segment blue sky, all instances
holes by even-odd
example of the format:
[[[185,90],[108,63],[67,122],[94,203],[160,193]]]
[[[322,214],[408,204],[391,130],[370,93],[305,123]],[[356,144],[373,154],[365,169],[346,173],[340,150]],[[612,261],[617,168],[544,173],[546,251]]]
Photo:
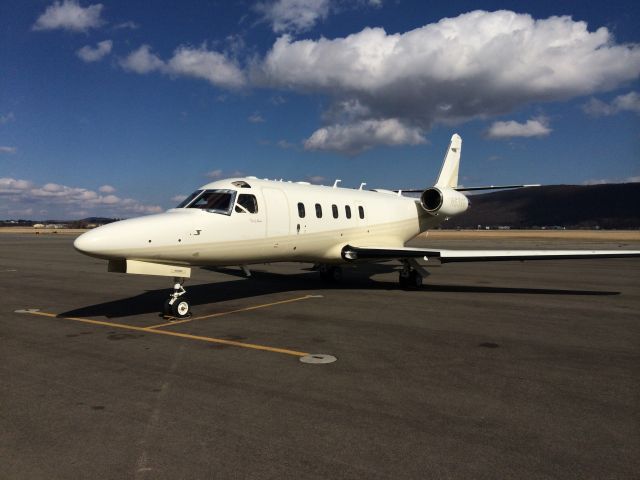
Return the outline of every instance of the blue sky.
[[[372,188],[418,188],[432,185],[450,136],[457,131],[464,139],[460,181],[468,186],[505,183],[575,184],[640,180],[640,5],[630,1],[584,2],[431,2],[400,0],[308,0],[129,2],[101,0],[94,2],[6,0],[0,6],[0,218],[69,219],[91,215],[130,216],[161,211],[207,181],[239,174],[332,184],[339,177],[347,187],[365,182]]]

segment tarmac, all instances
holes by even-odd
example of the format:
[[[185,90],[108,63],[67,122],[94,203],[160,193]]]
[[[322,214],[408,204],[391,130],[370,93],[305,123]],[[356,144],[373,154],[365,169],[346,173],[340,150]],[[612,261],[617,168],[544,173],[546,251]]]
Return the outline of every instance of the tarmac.
[[[394,262],[347,269],[339,286],[323,284],[310,265],[290,263],[252,266],[253,278],[244,278],[236,267],[214,271],[196,269],[186,286],[195,316],[185,322],[167,322],[159,313],[172,285],[169,278],[106,273],[106,262],[80,255],[72,249],[73,236],[0,235],[0,477],[10,479],[176,479],[278,479],[573,478],[637,478],[640,465],[640,258],[433,265],[421,291],[400,290]],[[640,248],[640,242],[612,242],[465,238],[442,243],[420,240],[419,245],[448,248]],[[337,357],[334,363],[307,364],[299,360],[310,353]]]

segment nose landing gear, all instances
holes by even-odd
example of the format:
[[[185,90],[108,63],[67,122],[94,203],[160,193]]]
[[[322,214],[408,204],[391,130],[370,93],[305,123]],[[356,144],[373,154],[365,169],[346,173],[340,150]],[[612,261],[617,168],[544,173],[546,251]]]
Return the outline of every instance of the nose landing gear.
[[[186,278],[174,278],[174,290],[164,304],[163,312],[165,316],[169,316],[177,318],[185,318],[191,315],[189,302],[185,295],[186,291],[183,287]]]

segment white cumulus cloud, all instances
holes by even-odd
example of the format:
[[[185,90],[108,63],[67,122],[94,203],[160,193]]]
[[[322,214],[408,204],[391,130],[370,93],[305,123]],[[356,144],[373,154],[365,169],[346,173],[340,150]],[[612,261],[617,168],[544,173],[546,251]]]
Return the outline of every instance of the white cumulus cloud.
[[[183,46],[176,49],[172,57],[167,61],[162,60],[158,55],[152,53],[150,45],[143,45],[120,61],[120,65],[126,70],[140,74],[144,74],[155,71],[174,76],[185,76],[203,79],[216,86],[233,89],[243,87],[246,83],[245,74],[237,63],[225,54],[209,50],[204,46],[198,48]]]
[[[12,146],[0,146],[0,154],[13,154],[17,152],[17,148]]]
[[[397,119],[385,119],[383,120],[365,120],[350,124],[338,124],[322,128],[314,132],[304,143],[304,148],[308,150],[326,150],[355,155],[369,148],[373,145],[415,145],[427,142],[419,129],[415,127],[409,127],[403,124]]]
[[[103,4],[96,4],[83,7],[75,0],[65,0],[62,2],[56,1],[46,9],[44,13],[40,15],[33,26],[33,30],[47,30],[62,29],[77,32],[85,32],[92,28],[97,28],[105,23],[101,16],[103,8]]]
[[[247,118],[250,123],[264,123],[265,121],[265,119],[261,116],[259,112],[255,112]]]
[[[91,45],[86,45],[79,49],[76,53],[79,58],[86,62],[95,62],[100,60],[111,52],[114,43],[110,40],[105,40],[100,42],[99,41],[95,48],[90,46]]]
[[[113,186],[109,185],[101,185],[98,190],[102,193],[106,193],[111,194],[109,193],[114,193],[116,190]]]
[[[3,125],[14,121],[15,120],[15,116],[12,111],[8,113],[3,115],[0,115],[0,125]]]
[[[214,85],[230,88],[235,88],[242,87],[245,83],[244,73],[233,61],[223,54],[215,51],[208,50],[204,47],[198,48],[184,47],[180,47],[174,52],[174,56],[168,61],[167,66],[169,73],[205,79]]]
[[[131,198],[121,198],[109,192],[110,186],[102,186],[98,192],[89,189],[78,187],[72,187],[55,183],[46,183],[39,186],[30,181],[5,177],[0,179],[0,217],[3,213],[7,214],[11,211],[25,211],[30,210],[40,212],[44,211],[66,218],[72,218],[75,212],[81,211],[88,212],[94,215],[103,215],[119,217],[162,212],[162,207],[155,205],[148,205]]]
[[[151,47],[145,44],[141,46],[136,50],[132,52],[125,58],[120,61],[120,65],[126,70],[140,74],[145,74],[153,71],[165,69],[165,64],[158,56],[151,52]]]
[[[596,117],[601,116],[610,116],[625,111],[629,111],[640,115],[640,94],[634,91],[627,94],[618,96],[613,99],[611,103],[607,103],[592,97],[587,103],[583,105],[583,109],[588,115]]]
[[[273,31],[277,33],[292,32],[302,32],[310,29],[318,22],[327,18],[330,8],[330,0],[277,0],[275,1],[258,3],[254,8],[258,13],[262,15],[264,20],[271,24]]]
[[[500,139],[516,137],[533,137],[546,136],[552,131],[547,124],[546,120],[542,118],[538,119],[530,119],[525,123],[521,123],[514,121],[498,121],[493,123],[489,128],[487,132],[487,137],[495,139]]]
[[[618,45],[606,27],[590,31],[585,23],[563,16],[537,20],[528,15],[503,10],[494,12],[476,11],[441,20],[404,33],[387,34],[382,28],[368,28],[343,38],[294,41],[289,35],[282,35],[251,74],[253,82],[261,86],[327,95],[334,100],[324,117],[328,126],[311,135],[310,145],[333,144],[335,150],[340,144],[353,151],[350,141],[328,141],[353,124],[353,133],[360,136],[362,122],[395,119],[417,134],[422,134],[438,123],[450,125],[474,119],[506,114],[531,103],[559,101],[612,89],[640,76],[640,46],[636,44]],[[370,148],[389,136],[384,135],[353,142]],[[415,141],[416,134],[406,136],[407,141]]]

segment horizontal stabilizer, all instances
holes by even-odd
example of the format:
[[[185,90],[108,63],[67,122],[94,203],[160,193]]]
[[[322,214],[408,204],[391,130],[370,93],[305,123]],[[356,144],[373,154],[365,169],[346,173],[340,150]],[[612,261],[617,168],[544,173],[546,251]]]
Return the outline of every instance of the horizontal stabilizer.
[[[435,258],[439,259],[441,263],[466,262],[517,261],[575,259],[606,258],[617,258],[640,257],[640,251],[626,250],[466,250],[426,249],[406,247],[389,248],[385,247],[356,247],[348,245],[343,248],[342,255],[345,260],[397,259],[422,257],[426,259]]]
[[[539,184],[527,184],[523,185],[514,185],[498,186],[494,186],[468,187],[459,187],[454,190],[461,191],[468,191],[489,190],[512,189],[516,188],[520,188],[537,187],[542,186]]]
[[[512,189],[520,188],[537,187],[542,186],[539,184],[526,184],[522,185],[516,185],[494,186],[466,187],[456,187],[452,189],[459,191],[470,191],[489,190]],[[401,192],[406,193],[420,193],[424,191],[424,189],[402,189]],[[399,190],[395,190],[396,192]]]

